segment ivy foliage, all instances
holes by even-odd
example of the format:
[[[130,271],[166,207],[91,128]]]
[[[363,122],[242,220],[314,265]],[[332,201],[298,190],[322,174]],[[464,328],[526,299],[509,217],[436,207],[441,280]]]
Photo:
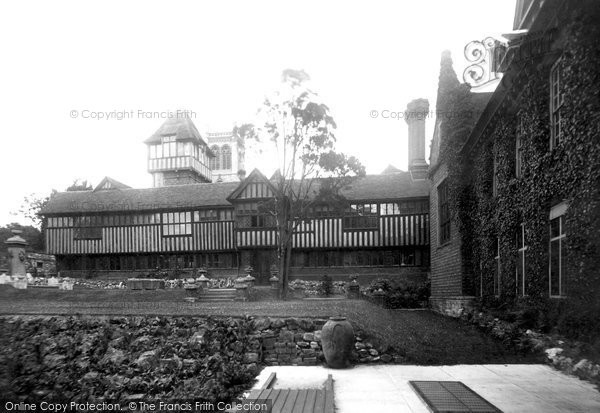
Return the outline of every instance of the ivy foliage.
[[[600,337],[600,47],[599,6],[597,1],[566,5],[557,23],[562,30],[551,51],[529,62],[512,82],[502,104],[475,143],[461,150],[473,126],[471,117],[459,117],[445,122],[442,131],[444,139],[440,147],[440,160],[448,165],[451,210],[460,234],[464,270],[463,293],[481,295],[483,305],[507,308],[523,307],[536,308],[545,313],[544,323],[572,336]],[[549,300],[549,212],[552,206],[562,201],[569,203],[564,219],[566,226],[566,275],[562,277],[566,287],[566,299]],[[565,99],[560,112],[562,135],[559,145],[550,148],[550,96],[549,77],[550,69],[557,60],[561,75],[560,87]],[[525,280],[525,297],[518,296],[515,276],[518,256],[517,231],[523,223],[525,228],[526,249]],[[465,85],[458,85],[448,92],[443,103],[449,107],[466,111],[473,110],[472,94]],[[515,170],[517,127],[524,138],[522,144],[522,174],[517,178]],[[500,295],[495,297],[493,278],[496,267],[497,244],[500,252]],[[494,172],[497,177],[497,195],[493,196],[492,185]]]

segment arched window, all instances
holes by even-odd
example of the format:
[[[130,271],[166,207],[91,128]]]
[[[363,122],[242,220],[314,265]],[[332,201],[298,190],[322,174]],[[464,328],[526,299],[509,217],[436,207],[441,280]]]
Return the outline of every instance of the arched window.
[[[222,158],[221,163],[221,169],[228,170],[232,169],[232,158],[231,147],[228,145],[224,145],[221,150],[221,154]]]
[[[209,165],[211,170],[216,170],[221,169],[221,156],[220,149],[217,145],[213,145],[212,147],[211,145],[211,150],[215,156],[210,158],[210,160]]]

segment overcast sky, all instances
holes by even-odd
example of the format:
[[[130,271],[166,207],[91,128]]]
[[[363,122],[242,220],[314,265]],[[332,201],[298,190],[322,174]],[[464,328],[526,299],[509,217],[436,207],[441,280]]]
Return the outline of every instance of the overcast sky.
[[[89,179],[94,185],[107,175],[134,187],[150,187],[152,182],[146,170],[146,149],[142,141],[154,132],[165,119],[144,116],[148,112],[189,110],[198,129],[230,130],[233,124],[251,121],[266,94],[275,89],[285,68],[303,69],[312,77],[312,85],[331,109],[338,126],[339,149],[359,157],[370,173],[380,173],[388,164],[407,169],[407,126],[403,120],[371,118],[371,111],[402,112],[411,99],[427,98],[434,109],[441,51],[450,49],[460,79],[466,63],[462,50],[469,41],[512,31],[515,0],[330,1],[124,1],[9,1],[0,4],[0,31],[2,58],[0,69],[0,112],[2,131],[0,226],[10,222],[28,223],[21,217],[13,215],[27,193],[48,194],[52,188],[63,191],[76,178]],[[82,118],[96,113],[134,112],[127,120]],[[245,165],[248,171],[259,165],[269,175],[268,160],[250,156]],[[432,121],[427,122],[427,148],[432,130]]]

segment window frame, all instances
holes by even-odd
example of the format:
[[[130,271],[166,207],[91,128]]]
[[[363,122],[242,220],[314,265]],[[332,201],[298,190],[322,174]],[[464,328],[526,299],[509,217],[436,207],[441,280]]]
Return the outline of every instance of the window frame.
[[[452,238],[451,218],[449,200],[449,190],[447,180],[447,178],[437,185],[438,205],[438,237],[440,246],[448,244]]]
[[[193,215],[191,211],[170,211],[161,213],[160,217],[161,227],[161,233],[162,237],[188,237],[192,236],[192,219]]]
[[[518,228],[517,241],[517,259],[518,261],[515,270],[516,294],[518,296],[527,296],[526,291],[526,252],[528,248],[526,238],[525,224],[521,223]],[[521,271],[521,284],[519,287],[519,268]]]
[[[516,134],[515,147],[515,177],[518,179],[522,177],[523,173],[523,152],[524,130],[524,123],[522,117],[519,117]]]
[[[566,240],[567,234],[564,227],[564,219],[568,205],[564,201],[551,208],[549,219],[549,233],[548,256],[548,275],[549,297],[554,298],[566,298],[564,283],[563,264],[563,244]],[[552,279],[552,247],[554,242],[558,243],[558,295],[552,293],[553,288]],[[552,222],[558,218],[559,232],[558,236],[552,236]]]
[[[561,109],[564,102],[564,95],[561,89],[561,83],[562,77],[561,66],[562,58],[558,58],[551,67],[549,77],[549,91],[550,129],[550,149],[552,150],[560,144],[563,137],[563,133],[561,125],[562,118]]]
[[[360,203],[351,203],[344,213],[343,220],[343,231],[361,231],[378,230],[379,226],[379,204],[372,202],[362,202]],[[368,210],[366,207],[368,204]]]

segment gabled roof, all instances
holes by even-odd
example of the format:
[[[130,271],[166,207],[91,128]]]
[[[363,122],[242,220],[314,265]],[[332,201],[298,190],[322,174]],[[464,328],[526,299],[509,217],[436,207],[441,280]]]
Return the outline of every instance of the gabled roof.
[[[186,140],[193,140],[207,146],[207,144],[190,118],[185,116],[179,116],[167,119],[154,134],[144,141],[145,144],[159,143],[161,142],[161,138],[165,136],[175,136],[175,140],[179,141]]]
[[[131,187],[116,180],[107,176],[103,178],[93,191],[96,192],[96,191],[109,190],[122,189],[131,188]]]
[[[271,190],[274,194],[276,192],[275,188],[269,179],[257,169],[255,168],[238,186],[227,198],[228,201],[235,201],[248,185],[255,182],[261,182],[267,185]]]
[[[380,173],[383,175],[398,173],[403,172],[403,171],[396,167],[390,164]]]

